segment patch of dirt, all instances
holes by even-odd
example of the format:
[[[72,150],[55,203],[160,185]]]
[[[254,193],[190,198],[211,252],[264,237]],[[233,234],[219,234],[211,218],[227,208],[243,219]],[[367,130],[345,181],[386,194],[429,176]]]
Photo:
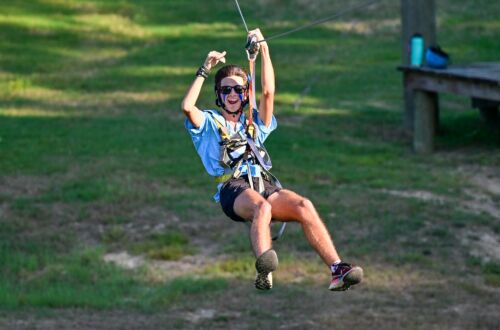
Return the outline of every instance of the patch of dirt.
[[[146,262],[144,256],[133,256],[124,251],[116,253],[109,253],[103,256],[103,260],[106,262],[112,263],[122,268],[129,269],[136,269],[143,266]]]
[[[103,261],[109,262],[126,269],[136,269],[140,267],[146,267],[148,279],[154,282],[164,282],[174,278],[199,273],[206,266],[224,258],[226,256],[222,255],[217,257],[211,256],[205,251],[201,254],[185,256],[179,260],[172,261],[152,260],[141,255],[139,256],[130,255],[127,251],[122,251],[120,252],[104,254]]]
[[[420,200],[427,202],[431,202],[439,204],[443,204],[451,201],[451,199],[426,191],[405,191],[391,190],[387,190],[383,189],[381,191],[390,195],[406,198],[412,198]]]
[[[446,196],[442,196],[428,191],[411,191],[383,190],[382,191],[391,195],[406,198],[412,198],[428,202],[436,203],[441,205],[448,204],[459,205],[467,211],[477,214],[485,213],[496,219],[500,219],[500,204],[497,202],[500,197],[500,167],[472,166],[463,166],[458,169],[458,173],[470,184],[470,188],[464,188],[463,191],[468,198]]]
[[[466,168],[463,169],[464,173],[466,171],[471,173],[469,176],[469,181],[476,186],[481,189],[492,194],[496,195],[500,195],[500,167],[473,167],[468,169]]]
[[[24,175],[18,175],[16,176],[4,176],[0,177],[0,197],[4,196],[7,198],[31,197],[42,193],[50,188],[52,179],[49,177],[32,176]]]
[[[442,196],[426,191],[405,191],[383,190],[383,192],[396,196],[406,198],[413,198],[427,202],[434,203],[441,205],[457,205],[469,212],[476,214],[486,214],[495,219],[500,220],[500,206],[498,202],[500,194],[500,167],[475,166],[461,166],[457,171],[466,181],[471,186],[462,190],[467,198],[457,197]],[[484,262],[500,262],[500,237],[490,228],[474,226],[474,229],[467,229],[457,233],[461,243],[469,250],[470,255],[480,258]]]
[[[465,230],[461,233],[460,238],[461,243],[469,248],[469,253],[473,256],[480,258],[484,262],[493,262],[500,263],[500,237],[488,228],[474,228],[474,230]]]
[[[458,173],[464,176],[464,177],[471,186],[470,190],[465,188],[465,192],[470,198],[462,203],[467,206],[466,207],[478,213],[484,212],[497,219],[500,219],[500,204],[497,202],[500,198],[500,167],[492,167],[475,165],[473,166],[463,166],[458,169]]]
[[[492,197],[487,194],[485,194],[478,190],[472,190],[466,189],[465,193],[471,198],[462,202],[462,206],[463,205],[469,210],[477,214],[485,213],[489,215],[493,218],[500,219],[500,205],[493,200]]]
[[[202,320],[207,319],[213,319],[216,315],[217,311],[214,309],[205,309],[201,308],[203,309],[197,309],[196,311],[192,312],[187,312],[182,316],[188,320],[192,322],[197,323]]]

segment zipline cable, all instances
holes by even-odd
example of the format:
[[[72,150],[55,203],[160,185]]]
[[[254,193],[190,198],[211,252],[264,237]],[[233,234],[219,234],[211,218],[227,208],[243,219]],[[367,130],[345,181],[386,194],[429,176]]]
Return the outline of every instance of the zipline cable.
[[[235,0],[236,5],[243,22],[244,25],[247,32],[247,33],[249,32],[248,27],[244,18],[243,14],[239,5],[238,0]]]
[[[355,6],[350,7],[344,10],[330,16],[312,22],[308,24],[288,31],[274,35],[263,40],[258,41],[257,43],[267,41],[287,35],[296,32],[303,30],[322,23],[329,21],[344,15],[350,12],[355,10],[364,8],[372,5],[381,0],[371,0],[366,2],[365,2]],[[246,22],[245,25],[246,27]]]

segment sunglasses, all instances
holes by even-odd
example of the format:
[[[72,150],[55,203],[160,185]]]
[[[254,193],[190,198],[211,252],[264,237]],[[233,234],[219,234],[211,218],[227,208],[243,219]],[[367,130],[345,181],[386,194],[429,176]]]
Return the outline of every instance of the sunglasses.
[[[234,88],[235,93],[239,94],[243,94],[246,90],[247,89],[243,86],[239,85],[234,85],[236,86],[221,86],[220,88],[220,92],[225,95],[229,95]]]

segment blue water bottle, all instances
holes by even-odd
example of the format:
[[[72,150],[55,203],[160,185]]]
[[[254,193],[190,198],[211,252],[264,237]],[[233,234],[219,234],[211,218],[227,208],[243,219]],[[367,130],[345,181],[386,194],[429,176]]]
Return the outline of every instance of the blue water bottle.
[[[411,37],[410,42],[410,65],[413,66],[420,66],[422,65],[424,50],[424,40],[421,34],[415,34]]]

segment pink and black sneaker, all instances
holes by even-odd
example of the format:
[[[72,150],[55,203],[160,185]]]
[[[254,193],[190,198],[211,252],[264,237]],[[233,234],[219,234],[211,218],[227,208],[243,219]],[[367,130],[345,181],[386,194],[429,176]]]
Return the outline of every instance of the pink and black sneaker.
[[[353,266],[347,263],[341,262],[337,267],[334,273],[332,273],[332,280],[329,287],[329,290],[334,291],[343,291],[348,290],[351,285],[355,285],[361,282],[363,277],[363,269],[358,266]]]

